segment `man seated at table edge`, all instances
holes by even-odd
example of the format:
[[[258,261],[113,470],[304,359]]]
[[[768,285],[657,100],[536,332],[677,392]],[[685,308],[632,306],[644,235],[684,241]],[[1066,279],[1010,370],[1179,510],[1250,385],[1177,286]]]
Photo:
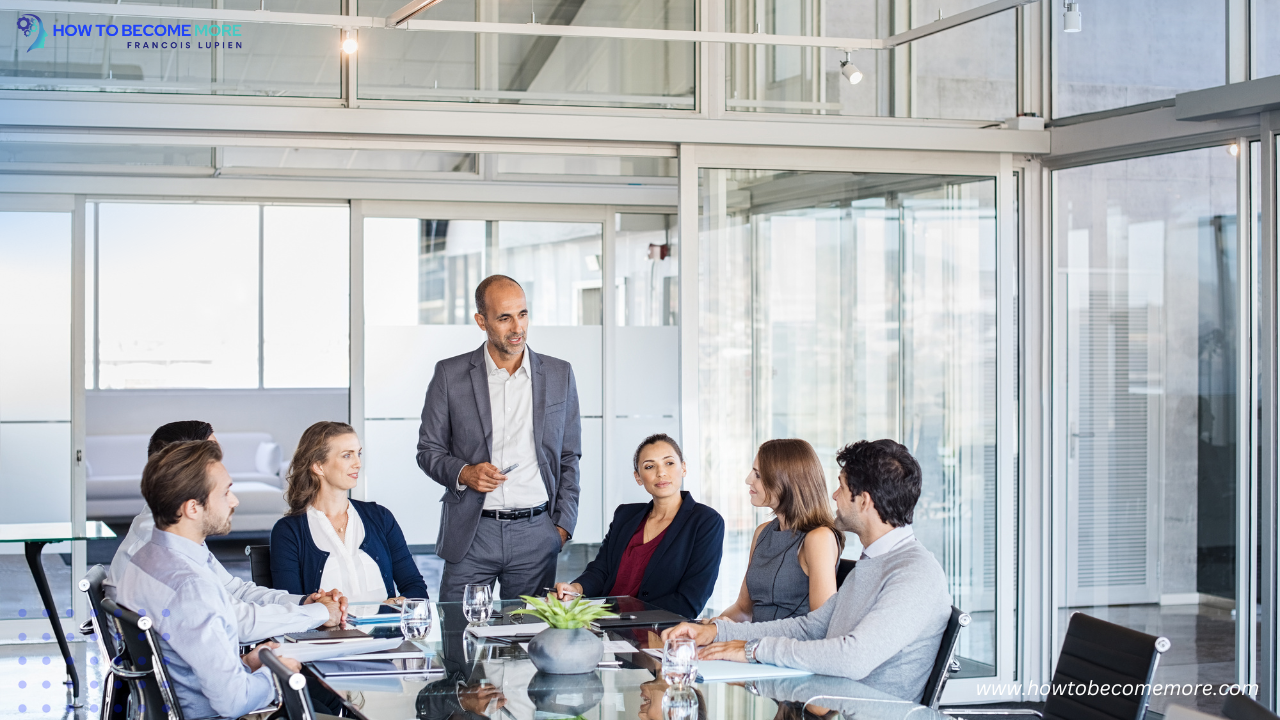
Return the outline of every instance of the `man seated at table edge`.
[[[281,590],[260,586],[232,575],[215,557],[210,566],[229,593],[236,618],[240,642],[244,644],[289,633],[339,625],[345,615],[346,601],[339,591],[306,595],[293,595]],[[151,539],[155,530],[155,522],[150,508],[145,506],[135,518],[112,558],[103,586],[116,587],[133,555]],[[195,420],[170,422],[157,428],[149,439],[147,454],[148,460],[166,446],[178,442],[210,440],[218,442],[211,423]]]
[[[835,494],[838,528],[857,534],[864,548],[861,558],[834,598],[806,616],[761,623],[736,623],[722,619],[706,625],[685,623],[663,632],[663,637],[692,637],[702,648],[699,658],[766,663],[852,679],[897,697],[918,702],[922,695],[950,615],[951,601],[944,572],[934,556],[915,537],[910,525],[921,490],[921,472],[918,464],[904,446],[888,439],[856,442],[841,449],[836,458],[842,470]]]

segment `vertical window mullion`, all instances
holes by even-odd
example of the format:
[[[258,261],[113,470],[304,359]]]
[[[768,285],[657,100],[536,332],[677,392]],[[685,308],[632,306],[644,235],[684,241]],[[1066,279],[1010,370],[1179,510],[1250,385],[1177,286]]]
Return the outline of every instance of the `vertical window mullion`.
[[[264,353],[264,278],[265,274],[264,263],[264,206],[259,205],[258,250],[258,383],[258,389],[264,389],[265,358]]]

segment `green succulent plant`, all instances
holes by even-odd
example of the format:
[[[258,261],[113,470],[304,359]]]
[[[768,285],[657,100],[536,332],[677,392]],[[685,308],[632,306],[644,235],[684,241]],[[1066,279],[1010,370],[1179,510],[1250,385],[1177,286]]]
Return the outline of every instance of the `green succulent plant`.
[[[580,597],[575,599],[572,603],[565,605],[552,594],[548,594],[546,601],[530,596],[520,596],[531,607],[514,610],[511,614],[533,615],[553,628],[562,629],[577,629],[586,627],[595,620],[608,617],[618,617],[615,613],[610,612],[602,605],[586,601]]]

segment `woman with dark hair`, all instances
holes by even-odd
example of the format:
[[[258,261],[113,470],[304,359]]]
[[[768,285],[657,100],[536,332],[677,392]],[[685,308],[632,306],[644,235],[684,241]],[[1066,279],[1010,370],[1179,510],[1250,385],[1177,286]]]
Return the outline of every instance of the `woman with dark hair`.
[[[681,450],[675,440],[664,434],[655,434],[643,440],[633,456],[634,478],[654,498],[648,503],[625,504],[618,507],[597,556],[573,583],[557,583],[556,590],[562,601],[577,595],[592,596],[631,596],[688,618],[697,618],[709,598],[716,580],[723,551],[724,520],[714,509],[696,502],[689,493],[682,490],[686,469]]]
[[[773,519],[757,527],[753,536],[749,563],[737,601],[720,616],[736,622],[761,622],[805,615],[819,608],[837,591],[836,570],[844,544],[844,535],[836,530],[821,463],[810,443],[799,439],[774,439],[761,444],[746,481],[752,506],[769,508],[776,515]]]
[[[292,593],[308,594],[322,587],[339,589],[351,602],[398,600],[407,597],[427,599],[427,589],[392,512],[375,503],[349,499],[347,494],[358,482],[361,465],[361,445],[353,428],[343,422],[317,422],[302,434],[288,472],[288,485],[285,495],[290,511],[274,526],[271,537],[271,563],[273,584]]]

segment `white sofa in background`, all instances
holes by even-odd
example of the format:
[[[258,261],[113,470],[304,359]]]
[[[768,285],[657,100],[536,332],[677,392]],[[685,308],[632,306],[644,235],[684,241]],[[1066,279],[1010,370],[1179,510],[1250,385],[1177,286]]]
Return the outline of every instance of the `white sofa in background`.
[[[283,497],[284,476],[287,465],[282,459],[280,447],[268,433],[244,432],[218,432],[216,437],[223,450],[223,462],[234,480],[233,491],[240,503],[233,517],[233,531],[268,531],[282,515],[287,507]],[[146,463],[148,435],[100,435],[86,437],[85,455],[87,502],[87,518],[92,519],[122,521],[138,514],[145,506],[140,489],[141,476]]]

